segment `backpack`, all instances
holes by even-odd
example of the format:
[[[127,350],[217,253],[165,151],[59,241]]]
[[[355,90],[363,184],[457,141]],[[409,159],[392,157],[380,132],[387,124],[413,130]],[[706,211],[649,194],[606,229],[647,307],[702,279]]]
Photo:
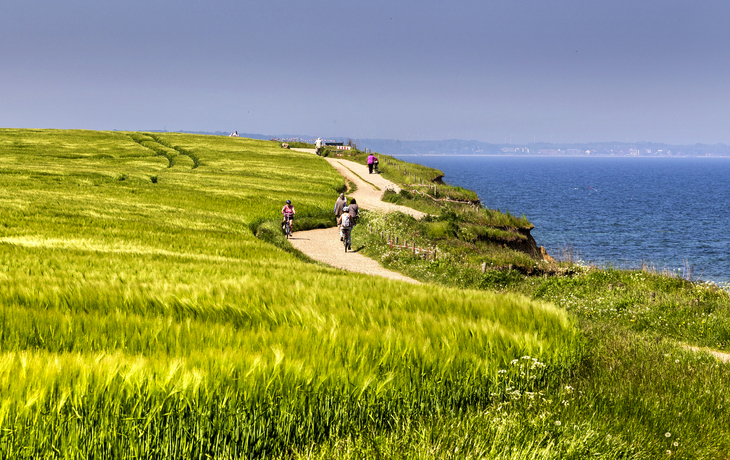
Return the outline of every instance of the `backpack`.
[[[345,228],[349,228],[351,224],[349,214],[346,213],[342,215],[341,224],[342,227]]]

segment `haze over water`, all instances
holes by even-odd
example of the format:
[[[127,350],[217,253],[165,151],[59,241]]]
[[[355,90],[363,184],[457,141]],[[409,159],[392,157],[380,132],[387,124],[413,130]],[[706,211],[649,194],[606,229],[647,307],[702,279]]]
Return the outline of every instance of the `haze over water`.
[[[535,226],[532,236],[552,254],[559,254],[563,248],[570,246],[581,260],[605,266],[611,265],[623,268],[639,268],[644,260],[659,269],[681,270],[680,275],[685,275],[687,266],[693,267],[693,278],[724,283],[730,282],[730,158],[554,157],[514,156],[408,156],[405,160],[437,168],[445,172],[445,182],[477,191],[484,205],[517,215],[524,214]]]

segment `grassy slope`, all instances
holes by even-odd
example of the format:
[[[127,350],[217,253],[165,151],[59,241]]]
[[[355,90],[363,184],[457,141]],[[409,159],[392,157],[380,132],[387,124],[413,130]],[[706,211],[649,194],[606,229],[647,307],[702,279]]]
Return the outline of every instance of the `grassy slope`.
[[[518,271],[505,268],[482,272],[478,262],[455,251],[444,252],[438,260],[426,260],[406,250],[391,248],[377,237],[364,232],[366,251],[388,267],[422,280],[446,285],[502,292],[516,292],[553,303],[574,315],[580,322],[586,338],[586,351],[583,361],[559,387],[548,388],[542,395],[518,395],[508,404],[470,417],[423,423],[417,432],[428,434],[430,447],[423,449],[435,458],[454,455],[457,448],[475,458],[512,458],[514,445],[523,458],[657,458],[669,455],[673,458],[727,458],[730,451],[730,396],[723,389],[730,386],[730,367],[705,354],[688,351],[686,344],[727,351],[730,344],[730,293],[711,283],[694,283],[650,270],[630,271],[591,267],[578,263],[538,263],[550,271],[550,276],[524,276]],[[368,222],[369,214],[363,223],[390,233],[413,236],[413,227],[398,229],[408,223],[406,218],[390,216],[383,222]],[[413,438],[392,436],[383,441],[383,447],[394,452],[409,450]],[[427,247],[439,242],[438,235],[422,232],[417,237],[419,244]],[[336,446],[349,454],[361,444]],[[469,435],[458,428],[471,423],[477,426]]]
[[[327,220],[342,179],[319,157],[280,149],[275,143],[223,137],[170,134],[2,129],[0,135],[0,315],[0,424],[0,452],[11,457],[63,454],[71,459],[91,456],[169,458],[276,453],[373,433],[436,414],[475,410],[509,392],[496,371],[525,354],[548,364],[528,380],[514,376],[514,385],[527,390],[547,384],[572,365],[581,347],[571,320],[555,307],[521,297],[425,286],[419,287],[351,274],[311,264],[254,237],[250,229],[266,220],[277,220],[284,199],[292,198],[301,221],[317,225]]]

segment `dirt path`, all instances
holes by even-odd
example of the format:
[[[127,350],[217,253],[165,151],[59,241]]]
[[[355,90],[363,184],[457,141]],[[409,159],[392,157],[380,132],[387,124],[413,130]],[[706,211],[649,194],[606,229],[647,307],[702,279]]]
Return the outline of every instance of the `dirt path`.
[[[296,232],[289,241],[293,246],[313,259],[341,269],[419,284],[419,282],[403,275],[383,268],[376,261],[356,252],[345,252],[343,243],[339,239],[339,234],[337,228],[330,228]],[[398,210],[418,218],[423,217],[424,213],[405,207],[380,201],[384,192],[388,188],[399,190],[396,185],[377,174],[369,174],[367,167],[351,161],[334,158],[325,158],[343,177],[356,185],[357,190],[349,196],[354,197],[361,209],[392,211]],[[308,153],[315,153],[313,149],[291,149]],[[357,250],[357,241],[353,241],[353,248]]]
[[[320,229],[307,231],[295,232],[289,241],[293,246],[313,259],[327,264],[331,266],[349,271],[404,281],[416,284],[421,283],[399,273],[388,270],[380,266],[376,261],[351,250],[345,253],[343,244],[339,239],[338,229],[336,228]],[[357,250],[357,242],[352,249]]]
[[[348,195],[355,198],[359,206],[363,209],[387,211],[399,211],[413,216],[417,218],[423,217],[425,213],[406,207],[384,202],[381,199],[385,190],[389,188],[399,193],[400,189],[397,185],[377,174],[370,174],[367,166],[351,161],[338,158],[325,157],[325,160],[339,172],[345,178],[356,185],[357,190],[353,193]],[[307,153],[315,154],[315,149],[292,148],[291,150]]]
[[[333,158],[325,158],[343,177],[355,184],[358,189],[349,196],[355,198],[359,206],[364,209],[373,210],[379,210],[387,212],[394,211],[399,211],[417,218],[425,217],[425,213],[406,207],[384,202],[381,199],[386,189],[389,188],[397,192],[401,190],[397,185],[377,174],[369,174],[368,167],[348,160]]]

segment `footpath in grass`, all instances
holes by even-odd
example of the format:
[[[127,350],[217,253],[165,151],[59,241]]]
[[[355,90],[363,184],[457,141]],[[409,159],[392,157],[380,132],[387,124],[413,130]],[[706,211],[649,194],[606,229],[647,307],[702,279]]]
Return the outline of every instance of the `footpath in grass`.
[[[345,181],[320,157],[282,149],[274,142],[189,134],[0,129],[0,303],[0,458],[224,458],[291,457],[308,450],[322,452],[349,439],[367,442],[398,430],[413,438],[422,422],[459,420],[510,399],[515,390],[532,393],[558,384],[582,356],[582,342],[574,320],[549,303],[518,295],[458,290],[442,286],[421,286],[352,274],[311,263],[283,243],[278,224],[284,200],[291,199],[297,208],[296,230],[331,226],[333,202]]]

